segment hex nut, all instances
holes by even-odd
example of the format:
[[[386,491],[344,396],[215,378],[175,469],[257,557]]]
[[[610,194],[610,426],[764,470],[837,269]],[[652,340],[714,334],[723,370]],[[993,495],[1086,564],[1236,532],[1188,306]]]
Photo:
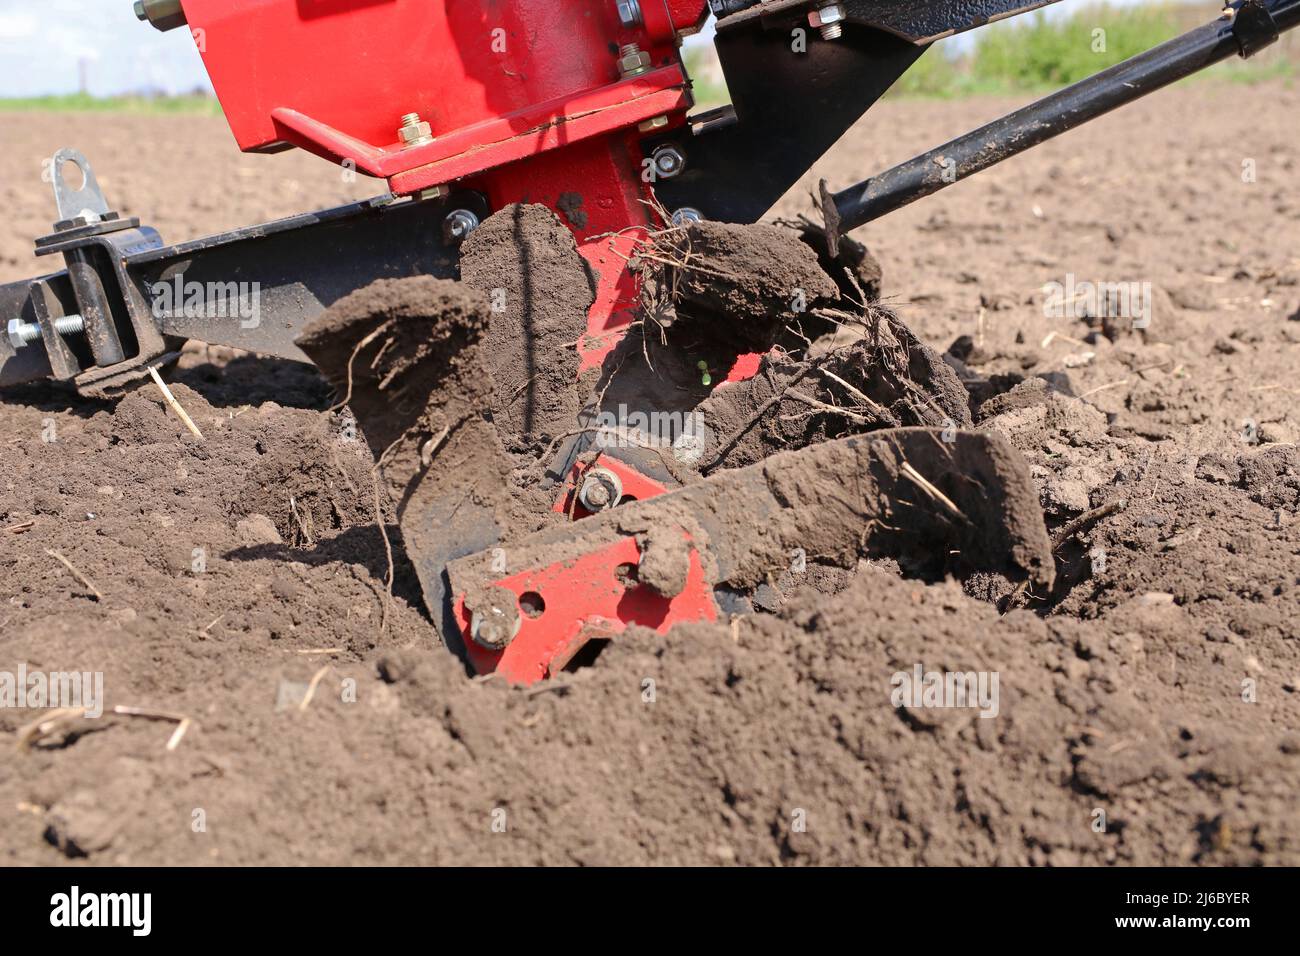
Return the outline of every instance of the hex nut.
[[[425,144],[433,140],[431,126],[426,120],[417,123],[405,124],[399,129],[399,137],[405,148]]]
[[[650,54],[642,50],[633,43],[622,47],[618,62],[619,75],[625,78],[646,73],[651,69],[652,62]]]
[[[25,324],[22,319],[15,318],[8,321],[6,330],[8,339],[11,346],[15,349],[21,348],[26,346],[28,340],[24,334],[25,328]]]
[[[616,6],[621,25],[628,30],[643,24],[642,12],[638,0],[617,0]]]
[[[809,13],[809,25],[818,28],[844,22],[846,18],[846,12],[842,5],[837,3],[824,6]]]
[[[616,473],[604,468],[592,468],[586,472],[581,483],[578,498],[583,507],[594,513],[616,506],[624,494],[621,480]]]
[[[672,179],[681,173],[685,167],[686,161],[684,154],[675,146],[670,144],[656,148],[652,155],[653,164],[657,177],[661,179]]]

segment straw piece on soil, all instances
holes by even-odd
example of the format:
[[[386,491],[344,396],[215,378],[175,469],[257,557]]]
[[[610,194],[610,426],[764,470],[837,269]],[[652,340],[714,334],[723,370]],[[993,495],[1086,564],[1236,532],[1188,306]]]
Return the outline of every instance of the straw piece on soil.
[[[185,410],[180,404],[159,374],[156,368],[149,368],[151,377],[162,393],[166,402],[192,434],[201,441],[205,440],[203,435]]]
[[[98,602],[103,602],[104,596],[87,576],[79,570],[65,557],[60,553],[51,549],[46,549],[45,553],[62,563],[78,582],[88,589]]]

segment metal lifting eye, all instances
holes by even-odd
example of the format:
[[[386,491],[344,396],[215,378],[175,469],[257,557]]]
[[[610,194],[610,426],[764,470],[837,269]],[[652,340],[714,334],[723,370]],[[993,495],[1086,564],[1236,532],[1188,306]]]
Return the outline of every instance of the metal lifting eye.
[[[59,220],[68,221],[81,218],[90,223],[99,221],[111,210],[100,188],[90,163],[82,153],[74,149],[65,147],[56,152],[51,161],[51,176]]]

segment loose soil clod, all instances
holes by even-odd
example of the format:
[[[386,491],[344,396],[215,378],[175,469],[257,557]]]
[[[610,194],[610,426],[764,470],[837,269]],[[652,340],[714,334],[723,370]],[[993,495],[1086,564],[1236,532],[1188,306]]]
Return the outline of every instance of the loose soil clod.
[[[473,232],[462,248],[462,281],[490,303],[490,318],[482,345],[482,363],[496,384],[498,396],[492,408],[498,431],[507,445],[526,445],[551,438],[573,427],[586,396],[578,385],[579,356],[573,345],[587,332],[587,314],[594,297],[594,281],[577,249],[573,235],[548,208],[537,204],[519,204],[500,209]]]

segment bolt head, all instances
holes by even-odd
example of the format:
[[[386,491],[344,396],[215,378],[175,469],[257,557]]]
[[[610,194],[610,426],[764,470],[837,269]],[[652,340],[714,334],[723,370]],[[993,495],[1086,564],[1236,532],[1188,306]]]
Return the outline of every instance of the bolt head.
[[[597,479],[592,479],[584,483],[582,497],[585,505],[594,510],[599,510],[609,506],[613,491],[603,482]]]
[[[631,29],[641,25],[643,21],[642,14],[638,0],[617,0],[616,6],[620,21],[624,28]]]
[[[688,225],[694,223],[704,221],[705,216],[698,210],[691,207],[683,207],[672,213],[672,224],[679,227]]]
[[[840,4],[830,4],[809,12],[808,18],[810,26],[818,28],[844,22],[846,18],[845,8]]]
[[[685,166],[685,155],[674,145],[665,145],[654,150],[652,156],[656,172],[659,178],[667,179],[674,178],[682,172]]]
[[[509,645],[521,630],[522,622],[517,612],[512,616],[493,605],[484,612],[475,611],[471,618],[471,637],[478,644],[490,650],[502,650]]]
[[[625,52],[620,55],[618,62],[618,67],[620,75],[625,78],[646,73],[651,69],[652,61],[649,53],[636,49],[631,52]]]
[[[469,210],[460,209],[452,211],[445,219],[443,226],[445,239],[451,243],[459,243],[468,237],[480,224],[479,217]]]
[[[617,505],[623,494],[622,482],[614,472],[603,468],[595,468],[586,473],[580,487],[578,498],[583,507],[594,513],[602,511]]]
[[[22,334],[24,322],[20,319],[14,319],[8,320],[7,327],[7,337],[12,347],[16,349],[24,347],[28,343]]]

